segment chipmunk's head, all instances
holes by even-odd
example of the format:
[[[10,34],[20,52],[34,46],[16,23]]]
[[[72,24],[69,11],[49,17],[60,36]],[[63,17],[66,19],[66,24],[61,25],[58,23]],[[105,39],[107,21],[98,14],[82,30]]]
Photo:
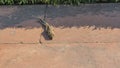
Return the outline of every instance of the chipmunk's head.
[[[40,17],[39,20],[40,22],[44,22],[43,21]]]
[[[33,17],[40,20],[40,23],[42,21],[42,17],[40,16],[31,16]]]

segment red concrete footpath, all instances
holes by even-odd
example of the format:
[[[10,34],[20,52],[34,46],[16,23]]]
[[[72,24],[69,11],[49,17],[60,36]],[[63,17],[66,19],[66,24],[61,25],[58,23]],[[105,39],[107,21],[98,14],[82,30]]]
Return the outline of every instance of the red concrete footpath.
[[[25,44],[0,44],[0,68],[49,68],[47,67],[52,68],[119,68],[120,66],[120,43],[80,43],[68,44],[66,43],[62,44],[63,43],[59,44]]]
[[[65,29],[59,28],[54,28],[55,36],[53,40],[47,40],[46,36],[44,35],[43,34],[44,30],[43,32],[43,29],[39,28],[27,29],[27,30],[23,28],[19,28],[13,29],[15,28],[9,28],[2,30],[0,30],[0,43],[39,43],[40,38],[42,42],[45,43],[119,43],[120,41],[120,36],[119,32],[120,34],[120,29],[106,29],[102,28],[99,30],[100,29],[93,30],[94,27],[89,27],[91,28],[86,27],[76,28],[77,27],[73,27],[71,28],[63,28]]]

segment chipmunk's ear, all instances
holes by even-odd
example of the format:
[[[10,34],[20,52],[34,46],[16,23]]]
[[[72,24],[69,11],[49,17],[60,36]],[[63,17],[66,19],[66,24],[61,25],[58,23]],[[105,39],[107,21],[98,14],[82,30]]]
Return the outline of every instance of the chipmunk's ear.
[[[39,18],[39,21],[42,22],[42,20],[43,19]]]

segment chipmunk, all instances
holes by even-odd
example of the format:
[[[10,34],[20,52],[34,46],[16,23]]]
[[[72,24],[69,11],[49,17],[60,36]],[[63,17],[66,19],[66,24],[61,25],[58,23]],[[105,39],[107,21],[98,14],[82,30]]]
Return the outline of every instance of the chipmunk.
[[[40,18],[39,18],[41,23],[45,29],[45,30],[48,35],[49,39],[51,39],[52,40],[54,36],[54,32],[52,26],[51,26],[46,22]]]

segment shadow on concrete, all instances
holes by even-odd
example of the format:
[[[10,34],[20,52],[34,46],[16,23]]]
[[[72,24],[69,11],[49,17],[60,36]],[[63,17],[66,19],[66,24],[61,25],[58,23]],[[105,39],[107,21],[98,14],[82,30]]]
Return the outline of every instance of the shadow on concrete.
[[[56,6],[49,6],[49,7],[47,11],[47,22],[54,26],[55,27],[61,27],[65,28],[78,27],[78,28],[80,27],[89,26],[87,27],[95,26],[95,30],[97,28],[109,28],[113,29],[116,28],[120,28],[120,19],[119,21],[120,15],[120,5],[119,3],[117,4],[85,4],[87,5],[82,4],[79,6],[63,6],[63,5],[55,7]],[[37,22],[38,20],[38,19],[34,17],[40,16],[43,17],[44,15],[45,6],[43,5],[26,5],[24,6],[1,6],[0,9],[0,29],[11,28],[15,27],[18,28],[24,28],[28,29],[33,28],[38,28],[42,26]]]

